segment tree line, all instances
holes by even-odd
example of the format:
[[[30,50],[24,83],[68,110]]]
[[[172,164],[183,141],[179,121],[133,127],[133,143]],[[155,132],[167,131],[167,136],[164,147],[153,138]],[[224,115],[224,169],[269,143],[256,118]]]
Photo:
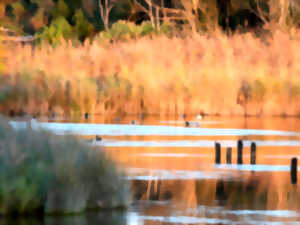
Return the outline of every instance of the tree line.
[[[2,0],[0,4],[0,26],[11,29],[20,34],[37,34],[44,39],[50,39],[54,36],[83,40],[88,37],[92,37],[100,31],[111,29],[112,24],[120,20],[130,21],[136,24],[140,24],[145,21],[149,21],[154,29],[159,30],[162,24],[167,23],[180,30],[195,32],[209,32],[218,29],[228,32],[261,28],[263,26],[269,29],[285,29],[299,25],[300,11],[300,1],[296,0]]]

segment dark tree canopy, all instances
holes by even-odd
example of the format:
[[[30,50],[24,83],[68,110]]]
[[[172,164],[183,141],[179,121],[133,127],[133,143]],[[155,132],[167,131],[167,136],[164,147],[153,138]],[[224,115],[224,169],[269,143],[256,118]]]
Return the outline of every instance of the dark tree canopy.
[[[54,34],[60,34],[65,38],[72,37],[81,40],[91,36],[104,29],[105,24],[102,20],[99,6],[99,0],[1,0],[0,5],[0,26],[6,27],[22,34],[40,34],[47,39]],[[198,10],[193,9],[192,12],[201,23],[210,23],[211,15],[206,15],[209,9],[203,9],[204,5],[206,7],[215,8],[217,13],[217,24],[224,30],[235,30],[240,27],[254,28],[262,26],[264,22],[269,21],[270,5],[269,0],[245,0],[241,1],[237,0],[200,0]],[[166,11],[173,12],[172,10],[185,10],[184,5],[186,1],[194,2],[191,0],[100,0],[100,3],[104,5],[107,1],[113,6],[109,14],[108,19],[110,25],[120,20],[128,20],[140,25],[143,21],[151,20],[150,10],[154,17],[160,17],[159,23],[163,22],[163,16],[167,15]],[[300,14],[289,6],[291,16],[296,20],[300,18]],[[183,17],[175,22],[180,25],[184,25],[188,19]],[[174,14],[167,14],[171,18]],[[295,20],[293,24],[299,24]],[[153,4],[151,8],[149,2]],[[158,15],[156,9],[159,8]]]

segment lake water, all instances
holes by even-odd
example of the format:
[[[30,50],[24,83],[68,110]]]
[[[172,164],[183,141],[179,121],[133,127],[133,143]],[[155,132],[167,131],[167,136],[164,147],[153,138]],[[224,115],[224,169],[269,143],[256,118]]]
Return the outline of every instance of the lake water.
[[[147,117],[142,120],[137,120],[131,125],[132,117],[121,118],[113,117],[93,117],[89,120],[75,119],[69,120],[65,119],[53,121],[40,121],[32,124],[33,129],[48,129],[58,134],[71,133],[89,139],[93,138],[97,135],[101,135],[104,140],[88,142],[93,145],[105,146],[107,153],[119,164],[123,167],[127,174],[127,179],[131,181],[133,202],[128,211],[112,211],[57,218],[47,217],[42,220],[32,220],[12,221],[17,225],[51,224],[72,225],[76,224],[139,225],[200,224],[300,224],[300,193],[299,184],[291,184],[290,172],[290,162],[292,157],[300,157],[300,119],[294,118],[241,118],[205,117],[198,122],[199,127],[184,127],[184,121],[175,117]],[[236,147],[238,139],[242,139],[244,144],[243,165],[237,165],[237,151]],[[215,165],[215,152],[214,148],[216,140],[222,145],[221,164]],[[255,142],[257,146],[256,165],[250,165],[250,142]],[[226,164],[226,147],[232,147],[232,164]],[[13,224],[9,220],[0,220],[0,224]],[[20,128],[26,124],[12,123],[16,128]]]

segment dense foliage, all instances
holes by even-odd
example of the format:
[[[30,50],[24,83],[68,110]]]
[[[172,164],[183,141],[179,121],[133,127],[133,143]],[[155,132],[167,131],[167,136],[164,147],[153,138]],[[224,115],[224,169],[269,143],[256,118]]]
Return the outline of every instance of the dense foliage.
[[[91,37],[100,31],[107,29],[114,23],[120,20],[130,21],[138,24],[146,20],[150,21],[153,29],[160,30],[160,25],[166,22],[172,22],[174,29],[179,27],[181,30],[187,28],[194,32],[216,30],[218,27],[224,30],[241,30],[241,28],[256,28],[268,24],[270,29],[284,28],[299,25],[300,12],[298,3],[294,1],[266,0],[184,0],[166,0],[162,1],[154,0],[4,0],[0,2],[0,25],[11,29],[20,34],[34,34],[38,37],[51,43],[57,43],[61,38],[70,39],[78,39],[82,41],[87,37]]]
[[[119,207],[127,206],[129,199],[129,188],[127,182],[120,174],[115,165],[104,153],[101,149],[96,149],[88,146],[81,141],[69,136],[60,137],[43,131],[35,131],[29,128],[25,130],[13,130],[10,126],[5,118],[0,117],[0,215],[32,214],[69,213],[80,212],[89,209]]]

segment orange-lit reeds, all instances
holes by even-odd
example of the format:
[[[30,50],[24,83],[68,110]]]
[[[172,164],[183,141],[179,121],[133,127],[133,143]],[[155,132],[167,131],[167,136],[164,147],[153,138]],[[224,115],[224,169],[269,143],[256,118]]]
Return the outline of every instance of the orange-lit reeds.
[[[31,77],[24,86],[30,97],[28,101],[24,104],[21,97],[13,101],[6,101],[3,109],[23,107],[25,111],[46,113],[49,109],[63,113],[78,113],[88,111],[92,113],[149,113],[172,114],[178,113],[194,114],[202,112],[209,114],[232,115],[299,115],[300,79],[300,60],[300,32],[296,31],[292,35],[280,32],[275,33],[263,40],[257,38],[250,34],[238,34],[227,36],[219,32],[205,36],[196,36],[184,38],[162,36],[119,42],[101,44],[97,40],[91,43],[87,41],[82,46],[75,46],[67,42],[53,48],[45,44],[39,48],[23,47],[19,46],[12,49],[6,56],[5,75],[11,77],[9,81],[10,85],[16,85],[15,78],[27,74]],[[42,98],[34,93],[37,89],[44,93]]]

